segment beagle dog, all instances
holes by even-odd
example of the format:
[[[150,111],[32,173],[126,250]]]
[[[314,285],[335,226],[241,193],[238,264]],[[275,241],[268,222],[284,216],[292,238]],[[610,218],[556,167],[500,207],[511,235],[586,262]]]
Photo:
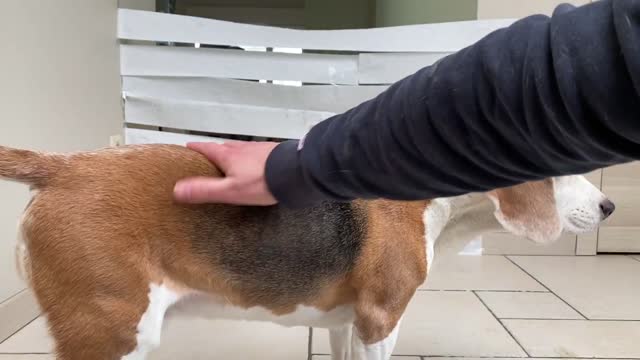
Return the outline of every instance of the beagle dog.
[[[427,201],[361,200],[343,203],[325,202],[309,209],[293,210],[280,207],[245,207],[225,205],[184,205],[173,202],[172,189],[177,180],[192,176],[222,176],[219,170],[201,155],[183,147],[170,145],[137,145],[73,154],[50,154],[0,147],[0,177],[32,185],[33,195],[20,223],[19,264],[46,317],[59,360],[142,360],[159,344],[164,316],[188,316],[274,322],[286,326],[329,328],[333,359],[389,359],[394,347],[402,314],[418,287],[425,282],[437,243],[503,228],[541,244],[555,240],[563,230],[578,232],[592,230],[613,211],[614,205],[582,176],[570,176],[528,183],[487,193]]]

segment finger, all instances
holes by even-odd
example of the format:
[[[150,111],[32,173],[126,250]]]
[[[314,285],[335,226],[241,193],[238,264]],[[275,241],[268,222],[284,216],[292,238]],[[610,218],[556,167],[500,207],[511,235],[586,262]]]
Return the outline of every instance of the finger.
[[[202,154],[213,163],[218,166],[224,171],[227,163],[228,158],[227,153],[227,149],[221,144],[216,143],[198,142],[194,142],[190,143],[186,143],[188,148]]]
[[[208,149],[218,147],[216,148],[222,147],[223,144],[215,142],[187,142],[186,147],[192,150],[199,152],[204,153],[208,151]]]
[[[178,181],[174,188],[174,198],[181,202],[194,204],[211,203],[226,203],[230,201],[232,196],[232,180],[227,178],[194,177]]]
[[[224,146],[227,146],[231,148],[235,148],[237,147],[245,144],[249,142],[246,141],[234,140],[228,140],[223,143]]]

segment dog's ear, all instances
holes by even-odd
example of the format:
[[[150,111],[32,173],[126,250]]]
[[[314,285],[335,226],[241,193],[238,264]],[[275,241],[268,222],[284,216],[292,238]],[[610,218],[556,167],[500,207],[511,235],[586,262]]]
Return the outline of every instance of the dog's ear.
[[[556,205],[553,180],[548,179],[540,181],[524,183],[516,186],[491,191],[486,195],[491,199],[495,206],[494,216],[505,229],[518,236],[522,236],[538,243],[548,243],[558,239],[562,232],[562,223]]]

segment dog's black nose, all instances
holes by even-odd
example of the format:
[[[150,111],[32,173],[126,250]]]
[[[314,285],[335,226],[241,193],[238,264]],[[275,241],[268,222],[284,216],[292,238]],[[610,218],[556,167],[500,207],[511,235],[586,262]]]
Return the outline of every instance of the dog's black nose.
[[[611,201],[608,199],[606,199],[602,202],[601,202],[599,206],[603,215],[603,219],[605,219],[609,217],[615,210],[615,204]]]

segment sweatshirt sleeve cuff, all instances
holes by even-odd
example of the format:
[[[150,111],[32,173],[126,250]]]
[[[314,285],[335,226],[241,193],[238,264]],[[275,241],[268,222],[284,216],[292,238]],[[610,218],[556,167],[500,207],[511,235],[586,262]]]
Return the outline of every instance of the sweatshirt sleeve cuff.
[[[300,161],[301,151],[298,150],[298,140],[289,140],[281,143],[273,150],[267,159],[265,173],[266,180],[269,190],[282,206],[293,208],[298,208],[307,207],[326,199],[321,192],[314,188],[305,174]]]

